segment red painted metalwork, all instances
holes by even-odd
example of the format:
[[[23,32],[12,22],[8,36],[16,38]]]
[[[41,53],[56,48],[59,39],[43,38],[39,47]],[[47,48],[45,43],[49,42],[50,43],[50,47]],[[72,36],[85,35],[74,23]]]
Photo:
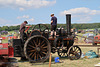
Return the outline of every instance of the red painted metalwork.
[[[0,56],[13,57],[14,57],[14,51],[12,46],[8,47],[8,43],[1,43],[0,46]]]
[[[0,55],[4,56],[8,55],[8,43],[3,43],[5,44],[0,44]]]
[[[10,57],[14,57],[14,48],[12,47],[8,47],[8,56]]]
[[[31,26],[26,26],[27,28],[25,31],[25,33],[28,31]]]
[[[93,38],[96,40],[100,40],[100,35],[98,35]],[[94,43],[100,44],[100,41],[94,41]]]

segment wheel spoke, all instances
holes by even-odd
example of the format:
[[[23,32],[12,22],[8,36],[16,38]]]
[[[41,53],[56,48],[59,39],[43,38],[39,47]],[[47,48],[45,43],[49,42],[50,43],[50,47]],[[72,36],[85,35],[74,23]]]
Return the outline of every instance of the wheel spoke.
[[[37,45],[35,41],[33,40],[34,43],[37,48]]]
[[[36,52],[30,57],[34,58],[33,57],[36,53]]]
[[[80,49],[78,48],[75,50],[78,51]]]
[[[33,54],[31,53],[28,55],[31,56]]]
[[[43,48],[44,44],[45,45],[44,43],[41,47]]]
[[[38,37],[36,42],[37,44],[38,46]]]
[[[42,58],[41,55],[39,55],[40,59]]]
[[[75,52],[79,54],[80,54],[80,51]]]
[[[41,47],[43,48],[47,48],[49,46],[44,46],[46,47]]]
[[[78,53],[79,51],[80,53],[79,49],[77,47],[78,50],[74,51]]]
[[[75,55],[80,56],[78,53]]]
[[[72,51],[74,51],[74,48],[72,48]]]
[[[41,45],[45,42],[43,41],[42,41]]]
[[[62,57],[62,52],[61,55]]]
[[[34,52],[36,50],[29,50],[31,51],[27,51],[30,52]]]
[[[38,46],[40,46],[40,38],[39,41]]]
[[[32,45],[34,45],[34,44],[31,40]]]
[[[43,52],[42,53],[46,55],[48,53]]]
[[[77,49],[76,47],[74,51],[78,50]]]
[[[35,52],[35,59],[36,61],[36,56],[37,54]]]
[[[77,51],[77,53],[80,53],[80,51]]]
[[[43,57],[44,56],[41,51],[40,53],[42,56]]]
[[[46,49],[42,49],[41,47],[41,51],[49,51]]]
[[[31,48],[35,48],[35,47],[29,44],[28,46],[33,47]]]
[[[63,53],[63,56],[65,56],[65,53]]]

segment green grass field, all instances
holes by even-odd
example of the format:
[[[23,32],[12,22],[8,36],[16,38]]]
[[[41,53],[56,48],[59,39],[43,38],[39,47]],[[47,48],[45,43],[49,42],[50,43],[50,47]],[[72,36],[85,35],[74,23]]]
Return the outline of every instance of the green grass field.
[[[81,58],[78,60],[71,60],[67,58],[60,58],[60,61],[64,61],[61,63],[55,63],[54,65],[54,61],[52,62],[51,67],[94,67],[95,64],[100,63],[100,58],[95,58],[91,59]],[[27,61],[28,62],[18,62],[19,66],[20,67],[49,67],[49,62],[43,63],[32,63],[32,64]],[[85,47],[81,47],[83,53],[88,52],[86,51],[92,50],[96,52],[97,50],[97,48],[93,47],[87,47],[89,48]],[[53,58],[58,56],[56,52],[55,54],[52,54],[52,58],[55,59]]]
[[[100,58],[95,58],[89,59],[85,58],[81,58],[78,60],[71,60],[67,58],[60,58],[60,61],[63,63],[54,63],[54,58],[59,56],[57,55],[59,54],[56,53],[52,54],[52,62],[51,67],[95,67],[93,66],[99,63],[100,63]],[[49,62],[41,63],[30,63],[27,61],[25,62],[18,62],[19,66],[20,67],[49,67]],[[97,55],[97,47],[80,47],[82,51],[83,54],[91,50],[94,50],[92,51],[96,52]],[[18,58],[17,58],[18,60],[20,59]],[[84,44],[84,43],[83,42],[83,44]],[[91,45],[91,44],[90,43],[90,45]]]

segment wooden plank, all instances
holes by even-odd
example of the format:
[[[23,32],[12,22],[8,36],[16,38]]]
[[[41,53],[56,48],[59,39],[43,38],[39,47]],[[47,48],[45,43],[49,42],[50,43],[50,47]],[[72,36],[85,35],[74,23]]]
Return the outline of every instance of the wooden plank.
[[[49,67],[51,67],[51,60],[52,54],[50,52],[49,63]]]

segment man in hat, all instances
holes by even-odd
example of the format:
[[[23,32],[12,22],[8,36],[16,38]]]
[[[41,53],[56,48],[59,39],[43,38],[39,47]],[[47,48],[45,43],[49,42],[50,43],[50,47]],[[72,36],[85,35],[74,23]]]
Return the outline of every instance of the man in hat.
[[[53,15],[55,14],[51,14],[51,35],[52,37],[54,32],[54,36],[56,36],[56,32],[57,22],[57,18]]]
[[[22,41],[22,43],[24,43],[24,36],[26,35],[25,30],[26,27],[29,27],[25,25],[29,23],[26,21],[24,21],[20,26],[19,33],[20,31],[20,38]],[[20,54],[22,54],[21,59],[22,60],[27,60],[23,53]],[[23,44],[22,48],[25,46]]]
[[[20,39],[21,37],[22,42],[24,42],[24,37],[25,33],[24,30],[25,32],[25,27],[28,27],[25,25],[29,23],[26,21],[24,21],[20,26],[20,31],[19,29],[20,35]]]

